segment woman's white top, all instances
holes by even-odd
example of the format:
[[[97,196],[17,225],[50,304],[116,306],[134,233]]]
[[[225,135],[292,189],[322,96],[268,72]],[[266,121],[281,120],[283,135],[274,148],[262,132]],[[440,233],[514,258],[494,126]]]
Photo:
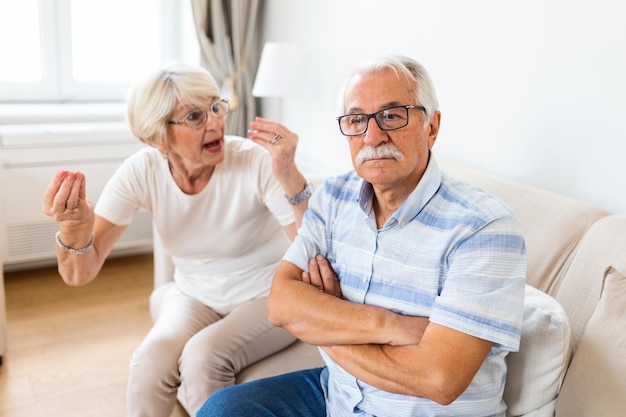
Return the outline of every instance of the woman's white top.
[[[107,183],[96,205],[96,214],[117,225],[128,225],[134,214],[143,209],[152,214],[154,223],[165,249],[172,257],[175,267],[174,280],[182,292],[199,300],[223,315],[236,305],[254,298],[267,296],[274,271],[290,243],[282,227],[294,222],[293,211],[271,169],[271,159],[266,150],[249,140],[228,135],[225,140],[225,158],[215,169],[206,187],[195,195],[185,194],[174,181],[166,160],[156,148],[146,147],[127,158]]]

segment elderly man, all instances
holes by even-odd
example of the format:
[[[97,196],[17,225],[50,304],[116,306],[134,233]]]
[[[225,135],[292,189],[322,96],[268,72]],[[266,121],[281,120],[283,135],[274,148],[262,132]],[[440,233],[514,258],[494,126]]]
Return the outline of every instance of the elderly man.
[[[432,151],[440,127],[440,113],[434,87],[424,67],[407,57],[385,57],[359,67],[347,80],[342,98],[343,116],[338,117],[339,126],[350,147],[354,171],[326,180],[313,196],[298,235],[276,271],[268,304],[269,321],[286,329],[305,342],[318,346],[326,364],[324,368],[301,371],[220,390],[207,401],[197,416],[479,416],[505,416],[506,406],[503,400],[507,353],[518,349],[522,322],[526,261],[524,240],[516,217],[502,202],[473,186],[450,177],[440,170]]]

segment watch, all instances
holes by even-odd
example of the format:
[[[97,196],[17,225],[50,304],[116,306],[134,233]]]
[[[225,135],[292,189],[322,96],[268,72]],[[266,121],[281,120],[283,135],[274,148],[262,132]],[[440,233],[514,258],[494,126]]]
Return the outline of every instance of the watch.
[[[312,194],[314,190],[313,184],[311,182],[307,182],[304,189],[299,193],[292,197],[290,197],[285,194],[285,196],[290,204],[292,205],[296,205],[300,203],[309,198]]]

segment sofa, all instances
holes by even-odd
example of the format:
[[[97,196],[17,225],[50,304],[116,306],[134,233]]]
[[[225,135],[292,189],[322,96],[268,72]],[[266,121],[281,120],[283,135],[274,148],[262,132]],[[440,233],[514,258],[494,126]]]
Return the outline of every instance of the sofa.
[[[542,417],[547,416],[570,417],[586,416],[623,417],[626,413],[626,215],[611,214],[594,205],[485,172],[457,162],[438,158],[441,167],[449,174],[472,183],[500,198],[513,209],[521,222],[526,239],[528,264],[523,333],[519,352],[509,354],[507,378],[504,395],[510,416]],[[287,348],[242,370],[236,379],[238,383],[301,369],[324,366],[316,347],[298,341]],[[155,287],[172,280],[172,265],[155,232],[154,249]],[[179,401],[185,407],[183,395],[179,395]]]
[[[7,319],[5,295],[4,277],[3,254],[3,248],[0,248],[0,267],[3,267],[0,270],[0,366],[2,365],[4,356],[6,352],[7,340]],[[0,219],[2,219],[3,213],[3,208],[0,202]],[[4,226],[0,223],[0,232],[4,234]],[[0,177],[2,174],[2,170],[0,170]]]
[[[6,350],[7,328],[6,308],[5,301],[5,293],[4,284],[3,269],[0,269],[0,367],[3,362],[3,358]],[[0,255],[0,267],[2,264],[2,260]]]

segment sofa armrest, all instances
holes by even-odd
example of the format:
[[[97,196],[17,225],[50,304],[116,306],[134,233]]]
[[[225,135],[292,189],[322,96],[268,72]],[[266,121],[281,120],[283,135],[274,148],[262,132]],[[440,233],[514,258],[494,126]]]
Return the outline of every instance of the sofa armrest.
[[[3,362],[3,357],[5,353],[6,349],[7,329],[6,310],[5,299],[5,293],[4,282],[3,269],[0,269],[0,366]],[[2,268],[2,262],[0,258],[0,268]]]

